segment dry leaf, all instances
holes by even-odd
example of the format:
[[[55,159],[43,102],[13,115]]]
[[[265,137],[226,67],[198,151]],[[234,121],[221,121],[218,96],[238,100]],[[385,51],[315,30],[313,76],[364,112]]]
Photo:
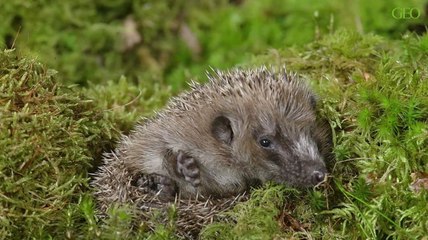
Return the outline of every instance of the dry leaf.
[[[300,231],[304,230],[309,227],[308,226],[307,224],[303,224],[301,223],[296,219],[288,212],[291,209],[287,209],[285,205],[281,213],[278,217],[279,224],[280,224],[282,229],[291,229],[294,231]]]
[[[425,173],[420,172],[416,173],[412,173],[411,175],[411,179],[412,177],[413,181],[410,185],[410,188],[412,191],[417,193],[423,190],[428,190],[428,173]]]
[[[179,31],[180,37],[186,44],[193,54],[193,55],[197,57],[201,52],[201,48],[202,49],[200,44],[199,41],[195,35],[191,30],[187,24],[183,23],[182,23]]]
[[[140,43],[142,39],[137,29],[137,25],[133,18],[129,15],[125,20],[123,24],[123,31],[122,33],[123,45],[122,49],[125,51],[133,48],[136,44]]]

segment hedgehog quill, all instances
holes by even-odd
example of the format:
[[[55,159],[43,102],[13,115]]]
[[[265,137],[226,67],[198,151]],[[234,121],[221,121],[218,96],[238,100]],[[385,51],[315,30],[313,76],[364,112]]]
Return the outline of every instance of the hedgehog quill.
[[[138,187],[147,187],[157,193],[161,199],[173,199],[178,194],[183,198],[193,198],[197,196],[219,198],[237,195],[268,181],[299,187],[313,186],[323,181],[327,173],[325,161],[331,152],[331,139],[328,126],[325,121],[318,119],[316,115],[316,98],[305,82],[301,80],[294,74],[287,73],[284,68],[276,70],[271,68],[262,67],[255,69],[234,69],[226,72],[216,71],[209,75],[209,82],[205,84],[191,83],[191,89],[171,99],[165,108],[136,126],[135,130],[128,136],[123,136],[114,154],[106,154],[104,160],[106,164],[120,160],[129,175],[129,183]],[[105,183],[104,172],[101,167],[96,174],[92,185],[99,189]],[[98,190],[98,195],[104,194]]]

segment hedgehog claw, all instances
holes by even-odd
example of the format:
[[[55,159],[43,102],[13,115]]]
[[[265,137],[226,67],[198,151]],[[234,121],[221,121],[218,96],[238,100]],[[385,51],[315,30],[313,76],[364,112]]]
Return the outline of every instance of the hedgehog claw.
[[[177,187],[174,181],[168,177],[157,174],[153,173],[155,174],[150,174],[141,176],[140,178],[136,179],[135,184],[138,188],[151,192],[155,193],[158,197],[160,199],[168,200],[174,198],[177,192]]]
[[[179,151],[177,157],[177,169],[178,173],[182,175],[186,181],[190,183],[193,187],[196,187],[200,185],[200,173],[199,168],[195,159],[182,151]]]

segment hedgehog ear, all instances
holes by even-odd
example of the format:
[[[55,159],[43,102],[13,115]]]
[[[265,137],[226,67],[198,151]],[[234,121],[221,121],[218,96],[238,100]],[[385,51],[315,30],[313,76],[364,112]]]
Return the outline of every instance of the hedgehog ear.
[[[224,116],[218,116],[213,122],[211,127],[211,131],[213,135],[216,139],[229,145],[231,144],[234,136],[232,128],[230,119]]]

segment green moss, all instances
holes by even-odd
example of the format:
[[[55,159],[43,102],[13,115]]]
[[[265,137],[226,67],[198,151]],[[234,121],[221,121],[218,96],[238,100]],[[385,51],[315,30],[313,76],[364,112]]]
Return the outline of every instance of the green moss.
[[[252,191],[251,198],[248,202],[238,204],[233,211],[226,213],[237,224],[230,224],[230,222],[218,223],[211,224],[202,231],[202,239],[271,239],[282,235],[280,226],[276,219],[279,214],[284,202],[286,196],[295,194],[295,190],[286,189],[282,186],[267,185],[265,189],[259,189]]]
[[[104,85],[91,85],[83,90],[84,94],[91,99],[93,99],[94,104],[104,110],[105,117],[124,133],[128,133],[134,126],[136,122],[140,120],[141,117],[148,117],[152,115],[154,110],[165,104],[165,103],[171,95],[171,88],[155,83],[149,85],[149,84],[140,83],[139,85],[135,85],[123,76],[117,81],[109,81]]]
[[[143,223],[139,228],[135,226],[133,210],[125,207],[117,208],[113,206],[107,218],[100,220],[97,216],[97,211],[88,186],[89,174],[95,161],[100,159],[102,152],[110,149],[122,131],[129,131],[138,119],[141,111],[149,113],[164,102],[169,93],[168,89],[160,89],[156,85],[149,88],[140,88],[128,83],[123,76],[117,83],[109,82],[107,86],[83,90],[85,95],[78,92],[76,87],[66,87],[58,83],[56,71],[48,69],[37,61],[20,57],[12,50],[6,50],[0,53],[0,147],[3,151],[0,155],[0,208],[2,213],[0,217],[0,238],[30,238],[43,239],[50,238],[73,239],[77,238],[92,239],[96,238],[111,239],[134,238],[143,239],[147,237],[163,239],[172,237],[173,227],[161,227],[149,235]]]
[[[2,236],[17,238],[23,238],[30,236],[37,238],[45,238],[49,236],[56,236],[58,228],[63,228],[64,209],[70,204],[77,200],[82,190],[87,189],[87,183],[88,173],[93,157],[100,155],[108,140],[117,135],[112,133],[113,127],[109,122],[103,120],[103,115],[94,105],[71,87],[64,87],[57,83],[55,76],[56,72],[46,68],[36,61],[17,57],[13,51],[7,50],[0,53],[0,147],[3,151],[0,155],[0,208],[2,212],[0,219],[0,230]]]

